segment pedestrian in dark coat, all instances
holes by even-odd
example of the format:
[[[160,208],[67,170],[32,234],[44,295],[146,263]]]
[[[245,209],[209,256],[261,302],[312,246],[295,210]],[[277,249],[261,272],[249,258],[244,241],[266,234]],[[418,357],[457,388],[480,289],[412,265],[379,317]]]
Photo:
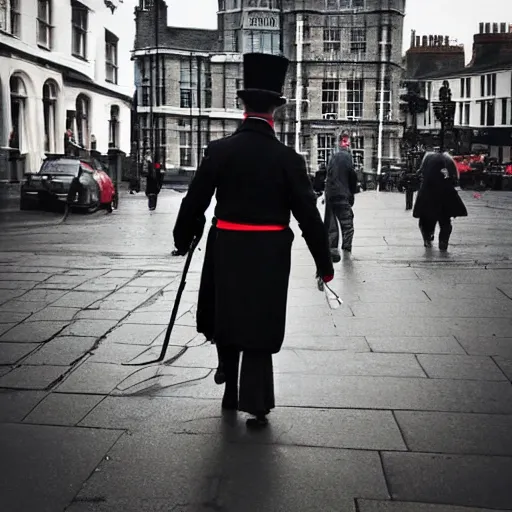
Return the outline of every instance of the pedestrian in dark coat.
[[[158,195],[162,187],[163,183],[163,178],[164,172],[160,163],[156,162],[154,165],[149,157],[146,162],[146,170],[147,176],[145,193],[148,198],[148,207],[150,211],[156,210]]]
[[[442,252],[447,250],[452,229],[451,218],[467,216],[467,210],[455,187],[458,175],[456,164],[448,153],[427,153],[424,158],[420,170],[422,181],[421,186],[417,196],[413,211],[413,217],[419,219],[419,225],[423,238],[425,247],[430,248],[434,239],[435,227],[438,222],[440,227],[439,240],[439,247]]]
[[[280,351],[284,339],[288,286],[291,263],[291,249],[294,235],[289,226],[291,212],[295,216],[315,261],[318,275],[326,282],[331,280],[334,272],[329,255],[327,236],[316,206],[316,201],[303,158],[277,139],[273,127],[273,111],[287,101],[281,96],[289,60],[268,54],[245,54],[244,59],[244,90],[237,92],[245,106],[244,122],[233,135],[210,143],[180,209],[174,230],[174,239],[177,250],[182,254],[186,253],[195,235],[202,232],[205,220],[204,214],[216,192],[215,225],[210,229],[200,288],[197,319],[199,331],[213,338],[218,347],[226,382],[222,406],[226,409],[237,409],[256,416],[247,421],[248,426],[262,426],[267,424],[266,415],[275,407],[273,378],[272,355]],[[238,387],[240,352],[243,354]]]
[[[357,190],[357,174],[354,169],[353,160],[349,150],[349,143],[346,136],[342,135],[340,139],[340,150],[329,159],[327,167],[327,175],[325,189],[325,216],[324,221],[328,232],[331,256],[334,262],[340,261],[339,243],[340,227],[342,234],[342,250],[351,253],[354,233],[353,214],[354,197]]]

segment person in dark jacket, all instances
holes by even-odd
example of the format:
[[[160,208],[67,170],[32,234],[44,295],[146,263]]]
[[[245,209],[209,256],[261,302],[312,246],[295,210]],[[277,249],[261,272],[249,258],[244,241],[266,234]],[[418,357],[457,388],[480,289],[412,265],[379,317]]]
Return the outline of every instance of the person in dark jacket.
[[[440,228],[439,237],[439,248],[442,252],[447,250],[452,229],[451,218],[467,216],[467,210],[455,188],[458,174],[455,163],[448,153],[427,153],[424,158],[420,170],[422,181],[421,186],[417,196],[413,211],[413,217],[419,219],[419,227],[423,237],[425,247],[430,248],[434,239],[435,228],[438,223]]]
[[[315,261],[317,274],[326,282],[332,279],[334,272],[329,255],[328,241],[303,158],[278,140],[273,129],[273,112],[287,101],[281,96],[289,61],[285,58],[268,54],[244,54],[244,88],[238,94],[245,107],[244,121],[233,135],[210,143],[180,208],[174,230],[174,243],[179,254],[186,254],[194,237],[201,236],[205,222],[205,212],[216,193],[215,219],[208,236],[197,310],[197,329],[216,343],[223,368],[225,387],[222,405],[223,409],[243,411],[255,416],[246,421],[249,427],[260,427],[267,424],[267,415],[275,406],[272,355],[280,351],[285,331],[288,284],[291,265],[291,249],[294,235],[289,226],[291,212],[295,216]],[[242,356],[239,385],[239,361]]]
[[[162,187],[163,183],[163,178],[164,172],[160,163],[158,161],[154,164],[149,156],[146,161],[146,170],[147,176],[145,193],[148,198],[148,207],[150,211],[154,211],[156,208],[158,195]]]
[[[354,234],[353,215],[354,196],[357,191],[357,174],[354,169],[353,159],[349,149],[349,143],[346,136],[342,135],[340,139],[340,150],[329,159],[327,167],[327,174],[325,190],[325,216],[324,221],[328,232],[331,256],[334,263],[341,260],[339,249],[339,223],[342,233],[342,249],[348,253],[352,252],[352,243]]]

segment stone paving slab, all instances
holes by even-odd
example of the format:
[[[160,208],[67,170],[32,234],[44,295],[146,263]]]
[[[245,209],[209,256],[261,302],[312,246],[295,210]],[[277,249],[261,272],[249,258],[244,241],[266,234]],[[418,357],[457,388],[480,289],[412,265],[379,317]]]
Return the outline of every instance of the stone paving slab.
[[[470,355],[476,355],[499,356],[512,359],[512,337],[499,337],[490,335],[486,336],[475,336],[461,335],[456,337],[459,342]]]
[[[41,282],[46,280],[51,277],[51,273],[33,272],[0,272],[0,281],[24,281]]]
[[[424,354],[465,354],[464,350],[454,336],[409,336],[405,337],[401,336],[398,337],[366,336],[366,340],[373,352],[407,353]]]
[[[88,291],[92,292],[109,291],[115,291],[130,282],[128,278],[101,277],[93,279],[82,284],[74,289],[76,291]]]
[[[25,292],[19,299],[24,301],[45,302],[49,304],[54,302],[64,295],[67,292],[60,290],[53,290],[36,289]]]
[[[10,300],[4,303],[0,307],[0,312],[4,313],[7,312],[20,313],[24,313],[31,314],[41,310],[47,306],[47,302],[35,301],[23,301],[18,298],[16,299]]]
[[[2,323],[4,324],[0,324],[0,336],[7,332],[17,325],[17,323]]]
[[[507,380],[506,376],[495,363],[492,358],[485,356],[447,355],[421,354],[416,357],[429,378],[448,379],[490,380],[497,381]]]
[[[145,353],[149,349],[145,346],[141,345],[132,345],[121,343],[101,343],[98,347],[94,349],[92,355],[88,358],[88,362],[103,363],[111,363],[120,364],[132,361],[141,354]],[[169,353],[172,353],[172,347],[169,347]]]
[[[21,344],[17,343],[0,342],[0,365],[12,365],[16,363],[36,349],[41,344],[33,343],[35,344],[25,343]]]
[[[45,397],[47,393],[42,391],[23,391],[0,389],[0,423],[21,422],[26,415]]]
[[[52,393],[39,403],[39,405],[25,418],[24,422],[29,423],[42,425],[46,424],[51,425],[73,426],[78,424],[81,420],[103,400],[103,396],[99,395]]]
[[[76,316],[76,320],[86,319],[95,320],[115,320],[119,321],[123,319],[127,314],[126,312],[119,310],[93,309],[85,309],[78,312]]]
[[[51,365],[31,366],[27,365],[23,365],[15,368],[7,374],[0,378],[0,388],[22,389],[44,390],[48,388],[67,371],[67,367]]]
[[[106,395],[110,393],[135,370],[132,368],[124,367],[114,364],[85,362],[70,374],[56,389],[59,392],[68,393],[102,394]]]
[[[108,334],[103,343],[119,343],[139,345],[149,345],[158,338],[159,335],[164,331],[165,327],[162,325],[144,325],[123,323],[117,327],[111,332]]]
[[[500,356],[497,356],[493,358],[497,364],[509,380],[512,381],[512,358],[510,359],[504,358]]]
[[[504,510],[475,508],[473,507],[442,505],[412,502],[383,501],[369,500],[358,500],[358,512],[507,512]]]
[[[48,306],[41,310],[36,313],[32,314],[27,320],[29,322],[54,321],[65,321],[70,322],[79,314],[80,310],[79,308],[57,307],[52,306]]]
[[[509,482],[512,471],[512,458],[468,455],[437,455],[413,453],[384,452],[382,455],[387,481],[390,486],[393,499],[400,501],[414,501],[458,505],[496,509],[512,509],[512,487]]]
[[[364,352],[370,352],[370,348],[364,337],[350,337],[328,336],[287,335],[285,338],[283,346],[288,349],[318,350],[321,351],[348,351],[353,353]]]
[[[3,301],[4,297],[13,298],[22,295],[27,290],[31,289],[38,284],[39,281],[19,281],[12,279],[14,280],[4,281],[0,280],[0,301]]]
[[[396,411],[395,416],[408,447],[411,451],[422,452],[488,455],[512,456],[512,415],[488,414],[474,414],[404,411]]]
[[[0,342],[33,343],[39,343],[47,341],[54,337],[63,330],[67,323],[63,322],[42,322],[38,323],[24,323],[16,326],[0,337]]]
[[[47,426],[0,424],[0,438],[9,439],[9,443],[0,443],[0,471],[3,477],[0,481],[0,493],[5,510],[11,512],[25,512],[29,511],[54,512],[64,509],[71,501],[79,490],[83,482],[90,474],[105,454],[120,436],[122,432]]]
[[[117,320],[101,320],[83,319],[81,320],[76,320],[64,329],[61,334],[64,336],[81,336],[99,338],[103,337],[117,325]]]
[[[39,350],[34,353],[24,361],[25,364],[34,365],[46,365],[69,366],[83,356],[92,349],[96,341],[96,337],[87,337],[67,336],[63,335],[57,337],[43,345]]]
[[[172,497],[176,503],[211,503],[223,510],[305,510],[299,505],[303,502],[308,510],[321,499],[327,510],[355,496],[387,498],[387,491],[378,456],[376,452],[338,451],[301,447],[277,447],[269,445],[234,445],[224,442],[222,436],[191,436],[187,435],[169,436],[164,432],[155,431],[144,435],[136,433],[121,439],[109,453],[110,460],[103,462],[98,473],[93,474],[78,496],[78,500],[106,497],[112,500],[123,498],[127,493],[136,498]],[[253,489],[256,476],[259,488]],[[161,457],[168,452],[173,457]],[[252,500],[246,500],[249,491]],[[147,479],[149,473],[155,477]]]
[[[0,312],[0,324],[15,324],[24,320],[30,316],[30,313],[3,312]]]
[[[508,382],[494,382],[407,378],[373,377],[339,377],[325,374],[321,379],[314,375],[303,375],[291,374],[276,374],[275,383],[278,406],[309,407],[323,407],[367,409],[410,410],[512,414],[512,388]],[[210,382],[200,381],[177,388],[167,388],[154,392],[158,396],[180,396],[192,398],[221,398],[221,391],[216,387],[212,387]]]
[[[79,308],[83,309],[100,300],[104,298],[109,292],[84,292],[72,291],[67,293],[58,300],[52,304],[53,306],[66,307]]]

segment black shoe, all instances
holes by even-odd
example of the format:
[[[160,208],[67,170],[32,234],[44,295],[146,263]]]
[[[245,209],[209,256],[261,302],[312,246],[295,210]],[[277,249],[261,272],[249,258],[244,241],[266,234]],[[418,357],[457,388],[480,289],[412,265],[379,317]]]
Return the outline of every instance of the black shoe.
[[[269,422],[266,416],[267,415],[258,415],[254,418],[250,418],[246,420],[246,426],[249,428],[258,429],[265,428],[268,424]]]
[[[224,371],[223,366],[224,365],[220,364],[217,369],[214,375],[214,380],[216,384],[220,385],[225,383],[226,379]]]
[[[429,240],[424,240],[424,247],[427,248],[432,248],[432,242]]]
[[[442,252],[446,252],[448,249],[448,242],[446,241],[439,241],[439,250]]]
[[[338,251],[331,253],[331,259],[333,263],[337,263],[341,261],[341,256]]]

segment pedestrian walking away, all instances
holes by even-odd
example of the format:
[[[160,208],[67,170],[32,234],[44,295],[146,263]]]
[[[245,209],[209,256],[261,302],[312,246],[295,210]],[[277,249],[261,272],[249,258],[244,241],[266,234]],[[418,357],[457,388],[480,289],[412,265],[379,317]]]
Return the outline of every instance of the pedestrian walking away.
[[[148,207],[150,211],[154,211],[156,209],[158,196],[162,187],[164,171],[160,163],[158,162],[153,163],[151,158],[149,155],[146,160],[146,169],[147,177],[145,194],[148,198]]]
[[[340,139],[339,151],[328,160],[325,193],[325,214],[324,221],[328,234],[331,257],[333,262],[338,262],[341,258],[339,247],[340,227],[342,234],[342,250],[351,253],[354,233],[353,214],[354,197],[357,190],[357,174],[354,169],[353,159],[349,149],[349,142],[345,134]]]
[[[248,427],[261,427],[267,425],[267,415],[275,406],[272,355],[280,351],[284,339],[288,286],[291,263],[291,249],[294,235],[289,226],[291,213],[295,216],[316,264],[318,274],[328,283],[334,275],[326,234],[303,158],[278,140],[274,131],[273,112],[287,101],[282,95],[288,64],[287,58],[266,54],[253,53],[244,55],[244,89],[237,92],[245,107],[244,121],[233,135],[210,143],[180,208],[174,229],[174,242],[178,251],[185,255],[193,238],[204,229],[205,218],[204,214],[216,192],[215,219],[208,236],[197,310],[197,329],[217,345],[221,369],[216,374],[216,382],[225,382],[222,407],[227,410],[239,410],[255,416],[247,420]]]
[[[458,174],[455,162],[448,153],[427,153],[424,158],[420,170],[422,181],[413,210],[413,217],[419,219],[419,226],[423,239],[425,247],[430,248],[434,239],[436,226],[438,223],[440,228],[439,237],[439,250],[447,251],[452,228],[451,218],[467,216],[467,210],[455,187],[457,182]]]

